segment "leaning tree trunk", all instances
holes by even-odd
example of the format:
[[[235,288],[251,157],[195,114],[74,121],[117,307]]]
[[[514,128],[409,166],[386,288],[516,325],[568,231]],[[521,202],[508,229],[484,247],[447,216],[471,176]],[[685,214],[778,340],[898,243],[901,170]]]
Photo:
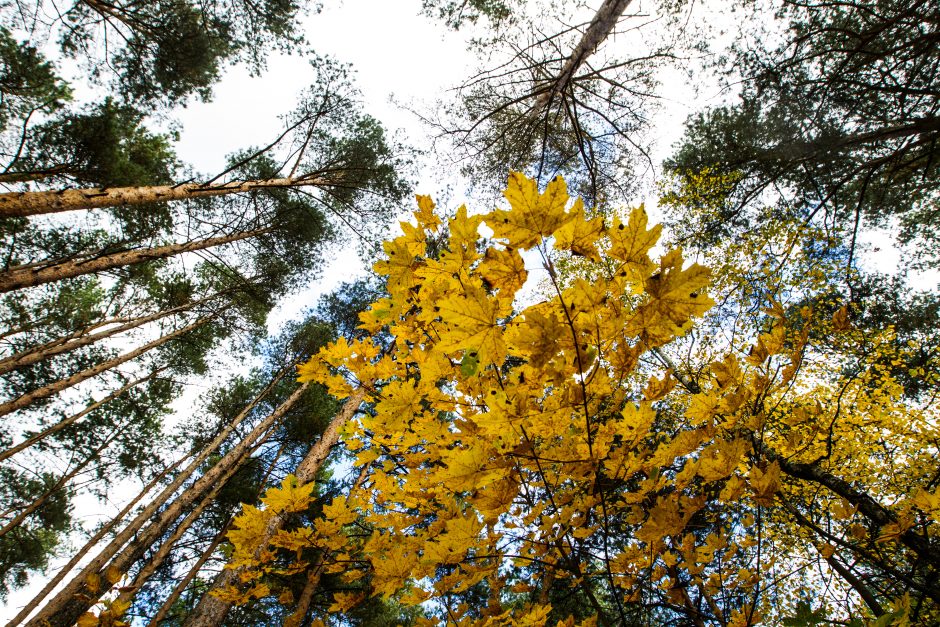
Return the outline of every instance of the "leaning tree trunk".
[[[216,464],[168,505],[151,524],[141,531],[145,524],[170,497],[182,483],[179,477],[127,527],[119,534],[27,624],[31,627],[72,627],[81,616],[97,603],[103,591],[92,590],[88,585],[88,581],[97,575],[100,581],[106,580],[108,571],[125,573],[168,528],[171,524],[213,485],[218,482],[223,475],[261,435],[279,421],[290,407],[296,403],[310,385],[306,383],[301,386],[267,418],[258,425]],[[198,463],[202,462],[215,447],[213,446],[197,458]],[[246,415],[251,410],[245,409],[242,413]]]
[[[171,593],[164,601],[155,615],[148,621],[148,627],[156,627],[165,618],[177,601],[205,564],[211,557],[222,542],[235,519],[235,515],[231,515],[223,526],[200,556],[196,563],[192,566],[185,577],[177,583]],[[262,491],[269,477],[274,470],[285,448],[285,443],[282,443],[270,464],[266,473],[260,482],[256,498],[261,496]]]
[[[204,317],[189,325],[152,341],[132,351],[123,354],[48,385],[25,394],[15,399],[0,404],[0,416],[22,409],[39,400],[47,398],[100,374],[138,357],[151,350],[183,335],[203,325],[218,313]]]
[[[71,415],[30,437],[22,442],[0,452],[0,462],[33,445],[72,424],[129,390],[149,380],[167,368],[166,366],[161,366],[145,376],[130,382],[98,401],[93,403],[81,411]]]
[[[46,584],[40,592],[28,603],[19,612],[5,627],[15,627],[23,622],[35,609],[59,584],[72,569],[120,522],[129,514],[144,497],[148,493],[160,482],[189,457],[185,456],[168,466],[155,477],[115,516],[92,536],[80,550],[76,552],[66,565],[61,568]]]
[[[222,195],[266,189],[326,185],[331,181],[318,177],[300,176],[296,177],[231,182],[216,184],[187,183],[174,185],[104,188],[68,189],[49,191],[13,192],[0,194],[0,217],[19,217],[89,209],[137,205]]]
[[[263,435],[251,448],[245,450],[241,458],[231,465],[202,498],[196,507],[189,511],[167,539],[162,542],[158,550],[146,561],[135,575],[132,583],[121,588],[117,601],[131,603],[135,595],[163,563],[177,543],[202,514],[208,506],[212,504],[220,491],[251,456],[273,434],[273,430]]]
[[[631,0],[605,0],[596,13],[590,24],[577,45],[567,59],[561,70],[553,80],[549,89],[541,93],[533,109],[536,115],[540,114],[542,110],[554,103],[557,97],[565,92],[578,70],[584,63],[610,35]]]
[[[107,254],[87,259],[70,260],[43,266],[32,265],[14,267],[0,274],[0,293],[25,288],[116,268],[174,256],[181,254],[205,249],[255,237],[271,232],[270,228],[236,232],[229,235],[155,247],[130,250]]]
[[[77,333],[42,344],[20,352],[0,360],[0,376],[18,368],[29,366],[51,357],[93,344],[99,341],[136,328],[148,323],[153,322],[171,315],[185,311],[216,298],[219,294],[214,295],[178,306],[128,320],[124,320],[122,324],[94,333],[83,334]]]
[[[350,419],[363,401],[366,392],[360,387],[349,398],[342,409],[333,419],[296,469],[294,473],[300,485],[313,481],[331,449],[338,441],[340,427]],[[213,591],[223,589],[237,581],[240,573],[239,569],[225,569],[215,579],[212,586],[201,598],[198,605],[186,619],[183,627],[213,627],[221,625],[230,609],[232,604],[213,595]],[[268,545],[269,541],[279,530],[282,523],[280,517],[274,517],[268,525],[259,544],[259,551]]]

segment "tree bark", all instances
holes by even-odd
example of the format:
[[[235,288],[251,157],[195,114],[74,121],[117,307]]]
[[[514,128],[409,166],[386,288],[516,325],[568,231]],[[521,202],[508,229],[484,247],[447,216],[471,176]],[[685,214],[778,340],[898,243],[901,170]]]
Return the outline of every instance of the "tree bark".
[[[104,580],[108,569],[124,573],[165,530],[211,486],[216,483],[223,474],[233,463],[241,458],[245,450],[266,431],[271,428],[302,395],[310,384],[305,382],[269,416],[258,425],[217,463],[178,496],[171,504],[166,507],[146,529],[140,531],[192,473],[224,439],[216,438],[217,444],[206,449],[168,487],[123,530],[27,624],[31,627],[70,627],[99,600],[101,592],[91,590],[87,585],[90,575],[96,574]],[[233,423],[241,422],[260,398],[241,412]],[[273,383],[261,395],[267,394]]]
[[[313,481],[333,445],[337,444],[340,427],[351,418],[365,397],[364,388],[359,388],[348,398],[343,408],[333,419],[324,431],[320,438],[311,448],[294,473],[301,485]],[[202,597],[197,606],[185,621],[184,627],[213,627],[221,625],[232,605],[212,595],[212,590],[219,590],[229,586],[238,579],[239,570],[225,569],[215,579],[212,586]],[[280,517],[275,517],[269,524],[259,545],[259,551],[265,547],[280,528],[282,522]]]
[[[12,620],[5,627],[16,627],[24,621],[35,609],[58,585],[65,577],[117,524],[123,520],[144,497],[151,490],[177,467],[189,456],[185,456],[168,466],[148,483],[139,494],[132,499],[124,508],[86,542],[82,549],[76,552],[66,565],[59,570],[46,584],[40,592],[28,602]]]
[[[211,557],[224,539],[231,526],[232,518],[228,523],[218,532],[206,550],[202,553],[197,561],[188,572],[186,576],[176,585],[171,593],[161,605],[157,613],[152,617],[148,623],[148,627],[157,627],[161,621],[165,619],[174,605],[205,564]]]
[[[94,333],[77,335],[73,334],[64,338],[56,339],[20,352],[0,360],[0,376],[15,369],[28,366],[57,355],[77,349],[118,334],[133,329],[176,313],[182,312],[216,298],[219,294],[214,295],[175,307],[132,319],[116,326]]]
[[[132,583],[128,586],[123,587],[118,597],[119,601],[130,603],[134,596],[166,559],[175,545],[204,511],[215,499],[221,490],[249,457],[269,438],[272,432],[268,431],[260,440],[250,448],[245,450],[242,456],[226,470],[223,476],[219,478],[195,508],[188,512],[184,519],[178,524],[171,535],[161,544],[159,548],[141,568],[136,574]]]
[[[163,259],[184,253],[201,250],[254,237],[270,232],[270,228],[236,232],[229,235],[155,247],[130,250],[107,254],[88,259],[70,260],[43,266],[16,266],[0,274],[0,293],[40,285],[47,283],[158,259]]]
[[[123,354],[41,388],[39,388],[10,401],[0,404],[0,416],[22,409],[39,400],[47,398],[91,378],[136,358],[157,347],[181,336],[203,325],[217,314],[199,319],[193,323],[150,342],[132,351]]]
[[[326,179],[308,176],[245,181],[234,181],[217,184],[188,183],[173,185],[109,188],[64,189],[52,191],[12,192],[0,194],[0,217],[21,217],[69,211],[122,206],[132,206],[160,202],[215,196],[266,189],[324,185],[330,183]]]
[[[130,382],[102,399],[90,405],[81,411],[66,418],[34,435],[20,443],[0,452],[0,462],[8,458],[72,424],[107,403],[121,395],[125,392],[149,380],[164,370],[166,365],[153,371],[146,376]]]
[[[536,116],[553,103],[559,95],[563,94],[570,84],[575,74],[584,63],[609,36],[615,27],[623,13],[632,0],[605,0],[595,15],[581,39],[568,58],[560,71],[553,81],[550,89],[541,93],[536,102],[533,110]]]

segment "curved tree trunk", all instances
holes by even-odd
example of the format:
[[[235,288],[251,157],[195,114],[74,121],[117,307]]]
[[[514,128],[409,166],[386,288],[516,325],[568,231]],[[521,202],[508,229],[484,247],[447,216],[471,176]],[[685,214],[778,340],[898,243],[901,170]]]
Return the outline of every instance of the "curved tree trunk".
[[[88,209],[136,205],[223,195],[265,189],[324,185],[330,182],[321,178],[303,176],[299,177],[244,181],[235,181],[217,184],[186,183],[174,185],[104,188],[67,189],[50,191],[14,192],[0,194],[0,217],[19,217]]]
[[[10,401],[0,404],[0,416],[22,409],[39,400],[45,399],[95,376],[136,358],[153,349],[185,334],[203,325],[218,313],[201,318],[192,324],[172,332],[131,351],[43,387],[39,388]]]
[[[365,389],[359,388],[348,398],[343,408],[332,420],[319,439],[311,448],[294,473],[301,485],[313,481],[331,449],[338,441],[339,429],[353,416],[365,397]],[[202,597],[197,606],[185,621],[184,627],[213,627],[221,625],[231,607],[230,603],[222,600],[212,594],[213,590],[220,590],[236,582],[240,571],[225,568],[215,579],[212,586]],[[269,524],[259,545],[259,551],[266,546],[280,528],[282,521],[276,516]]]
[[[0,462],[29,447],[75,422],[131,389],[149,380],[164,370],[165,366],[156,369],[144,377],[132,381],[100,400],[90,405],[81,411],[68,417],[32,436],[22,442],[0,452]]]
[[[233,234],[188,242],[155,247],[130,250],[107,254],[88,259],[70,260],[43,266],[16,266],[0,274],[0,293],[40,285],[65,279],[100,272],[119,267],[141,263],[157,259],[162,259],[188,252],[192,252],[251,238],[270,232],[270,228],[238,232]]]
[[[86,583],[95,575],[104,578],[109,570],[123,573],[166,531],[169,526],[230,468],[259,437],[281,419],[288,409],[299,399],[310,385],[306,383],[301,386],[269,416],[258,425],[217,463],[185,490],[144,529],[145,525],[198,467],[224,440],[217,437],[213,445],[207,448],[146,508],[123,530],[27,624],[31,627],[70,627],[99,600],[101,592],[90,589]],[[239,423],[249,414],[259,397],[232,422]],[[222,433],[229,434],[235,427],[231,425]],[[261,395],[265,394],[274,386],[273,381]]]

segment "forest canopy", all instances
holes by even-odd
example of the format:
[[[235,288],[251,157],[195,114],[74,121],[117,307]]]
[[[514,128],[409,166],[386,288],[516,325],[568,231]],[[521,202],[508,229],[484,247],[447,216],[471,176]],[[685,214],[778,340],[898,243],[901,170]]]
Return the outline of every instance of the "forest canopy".
[[[940,164],[940,8],[925,0],[683,2],[476,0],[415,0],[395,8],[294,0],[0,0],[0,613],[8,627],[390,626],[835,625],[879,627],[940,624],[940,286],[936,234]],[[199,106],[237,124],[226,130],[227,149],[187,141]],[[289,76],[294,101],[263,91],[233,98],[231,84]],[[393,104],[375,98],[392,66]],[[280,117],[264,120],[252,107],[274,100]],[[431,85],[425,101],[408,91],[416,78]],[[408,57],[403,36],[420,42],[420,55]]]

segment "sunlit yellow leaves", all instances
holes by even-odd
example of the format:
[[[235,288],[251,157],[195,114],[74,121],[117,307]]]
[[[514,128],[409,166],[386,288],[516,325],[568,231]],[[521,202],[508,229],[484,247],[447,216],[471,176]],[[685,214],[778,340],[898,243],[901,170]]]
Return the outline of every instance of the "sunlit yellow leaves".
[[[471,513],[470,515],[454,517],[446,521],[444,531],[426,544],[424,548],[424,556],[436,564],[457,564],[463,560],[467,552],[473,548],[483,528],[483,524]]]
[[[518,249],[529,249],[541,242],[544,237],[550,236],[570,219],[565,207],[569,199],[565,182],[559,177],[549,183],[544,193],[539,193],[536,182],[517,172],[512,172],[504,195],[510,204],[510,211],[496,209],[485,217],[486,224],[492,229],[496,238],[505,239],[509,246]]]
[[[373,569],[373,593],[387,598],[403,587],[417,563],[418,557],[417,553],[410,547],[401,544],[392,547],[382,555],[377,555],[370,558]]]
[[[714,303],[704,292],[709,280],[709,270],[697,264],[692,264],[688,269],[682,269],[683,263],[681,251],[674,250],[663,257],[658,271],[645,280],[645,289],[650,299],[638,308],[636,313],[629,323],[628,332],[638,334],[651,346],[657,346],[663,344],[687,331],[692,317],[703,315]]]
[[[602,260],[596,244],[604,232],[603,218],[599,216],[590,219],[586,218],[582,202],[579,198],[572,207],[570,211],[571,218],[554,232],[554,248],[561,250],[568,250],[575,254],[586,258],[591,261],[598,262]]]
[[[523,286],[528,275],[521,255],[515,250],[505,250],[489,248],[486,253],[482,262],[479,267],[479,272],[490,286],[508,293],[513,293]]]
[[[432,231],[437,229],[441,224],[441,219],[434,213],[435,204],[429,195],[416,195],[416,199],[419,209],[414,214],[417,220],[419,227]]]
[[[448,451],[441,457],[445,467],[440,471],[439,478],[448,489],[455,491],[468,491],[485,485],[501,474],[500,468],[494,468],[490,460],[493,452],[485,443],[476,441],[473,445]]]
[[[780,487],[780,465],[775,461],[762,470],[756,466],[751,468],[748,481],[754,494],[755,501],[760,504],[766,506],[772,505],[774,500],[774,496]]]
[[[283,480],[280,487],[267,490],[261,501],[269,508],[280,513],[290,513],[306,510],[310,505],[315,484],[311,482],[302,485],[293,474],[289,474]]]
[[[615,217],[612,225],[608,232],[610,243],[608,254],[615,259],[621,262],[625,272],[628,272],[630,280],[643,280],[651,268],[651,264],[648,253],[658,240],[661,234],[661,225],[656,225],[647,230],[648,218],[645,210],[642,206],[632,210],[627,222],[623,223],[619,217]]]
[[[700,457],[698,467],[698,474],[707,481],[715,481],[729,476],[740,462],[746,450],[746,444],[742,439],[729,442],[725,441],[717,442],[705,448]]]
[[[450,353],[463,350],[477,353],[477,358],[482,367],[501,362],[505,355],[506,351],[502,328],[497,319],[507,313],[504,304],[497,300],[491,299],[482,288],[470,287],[465,295],[454,295],[442,301],[437,305],[443,326],[438,344],[438,349]]]

